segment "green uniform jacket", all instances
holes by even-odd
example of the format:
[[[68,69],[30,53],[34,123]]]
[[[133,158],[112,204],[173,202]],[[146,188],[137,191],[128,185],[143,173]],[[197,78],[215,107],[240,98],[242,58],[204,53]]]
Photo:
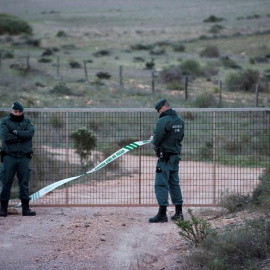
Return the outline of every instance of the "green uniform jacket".
[[[155,147],[159,148],[162,152],[167,153],[165,152],[172,153],[176,153],[180,154],[181,152],[181,146],[182,148],[181,141],[183,140],[184,134],[184,122],[182,118],[173,110],[169,109],[163,112],[162,112],[157,122],[156,127],[154,131],[154,136],[152,142],[153,143]]]
[[[35,132],[35,128],[29,119],[25,117],[21,122],[12,121],[10,116],[2,119],[0,127],[1,129],[2,148],[5,150],[6,154],[12,156],[16,157],[20,157],[33,152],[32,139]],[[13,134],[13,130],[17,130],[17,135]]]

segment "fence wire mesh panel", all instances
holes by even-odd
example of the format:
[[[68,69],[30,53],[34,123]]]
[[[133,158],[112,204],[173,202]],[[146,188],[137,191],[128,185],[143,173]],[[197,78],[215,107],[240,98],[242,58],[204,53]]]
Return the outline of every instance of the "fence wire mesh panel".
[[[221,197],[225,194],[237,193],[242,194],[251,194],[258,182],[259,177],[265,168],[270,166],[270,109],[176,109],[185,121],[185,129],[179,175],[185,205],[202,206],[217,205]],[[32,171],[30,186],[30,195],[46,186],[62,179],[80,175],[97,165],[118,150],[135,141],[148,140],[152,133],[159,115],[151,109],[26,109],[25,113],[32,121],[36,128],[34,140],[34,155],[31,163]],[[47,206],[87,206],[113,205],[134,206],[148,206],[156,204],[154,189],[154,179],[157,159],[155,155],[151,144],[145,144],[126,153],[94,173],[88,174],[57,188],[33,202],[34,205]],[[18,189],[16,176],[12,189],[12,204],[18,204]],[[96,144],[89,148],[87,144],[82,144],[87,140],[88,136],[96,139]],[[8,114],[8,109],[0,109],[1,119]]]

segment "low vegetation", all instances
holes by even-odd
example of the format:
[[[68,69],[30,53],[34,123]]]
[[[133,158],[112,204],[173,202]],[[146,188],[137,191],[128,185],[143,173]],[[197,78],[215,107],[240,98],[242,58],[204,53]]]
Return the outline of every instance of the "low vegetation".
[[[180,219],[176,224],[180,230],[179,234],[195,245],[195,248],[190,256],[190,260],[197,265],[211,270],[230,269],[238,270],[243,269],[251,270],[256,269],[262,269],[260,266],[264,264],[264,260],[269,264],[267,259],[270,254],[270,223],[269,219],[270,193],[270,167],[267,167],[259,178],[259,182],[254,190],[252,195],[232,194],[226,193],[221,196],[220,206],[226,209],[229,214],[243,211],[247,208],[249,213],[255,213],[249,219],[247,213],[244,220],[231,223],[220,228],[215,228],[206,220],[196,217],[189,208],[188,212],[191,217],[189,220],[181,221]]]
[[[31,35],[33,31],[31,26],[26,22],[18,17],[10,15],[11,14],[2,14],[4,13],[0,14],[0,35],[7,34],[14,35],[23,34],[21,33],[29,34]]]

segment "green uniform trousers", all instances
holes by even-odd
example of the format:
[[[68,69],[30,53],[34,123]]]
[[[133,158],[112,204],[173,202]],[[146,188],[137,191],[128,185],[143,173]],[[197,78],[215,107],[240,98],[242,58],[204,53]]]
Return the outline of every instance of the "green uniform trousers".
[[[155,176],[155,193],[157,200],[158,204],[162,206],[169,206],[168,198],[168,194],[170,194],[171,200],[174,205],[179,205],[183,203],[182,195],[178,173],[179,173],[179,163],[180,159],[179,155],[171,155],[167,162],[158,159],[157,164]]]
[[[2,189],[1,194],[0,196],[1,200],[9,200],[10,198],[10,193],[13,182],[15,175],[17,175],[19,187],[19,197],[21,200],[24,199],[28,200],[29,198],[29,184],[31,168],[30,167],[30,160],[27,156],[17,157],[6,155],[4,158],[3,163],[1,168],[1,172],[0,176],[2,184]]]

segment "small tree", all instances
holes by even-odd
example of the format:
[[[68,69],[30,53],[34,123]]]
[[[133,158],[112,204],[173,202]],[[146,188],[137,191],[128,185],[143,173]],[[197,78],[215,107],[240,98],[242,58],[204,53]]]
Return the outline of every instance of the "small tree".
[[[91,131],[87,130],[87,128],[82,128],[72,133],[70,137],[74,140],[74,146],[76,149],[75,153],[76,152],[80,157],[81,166],[85,169],[87,168],[87,165],[91,164],[90,163],[90,159],[92,154],[92,150],[95,148],[96,144],[96,138]]]

